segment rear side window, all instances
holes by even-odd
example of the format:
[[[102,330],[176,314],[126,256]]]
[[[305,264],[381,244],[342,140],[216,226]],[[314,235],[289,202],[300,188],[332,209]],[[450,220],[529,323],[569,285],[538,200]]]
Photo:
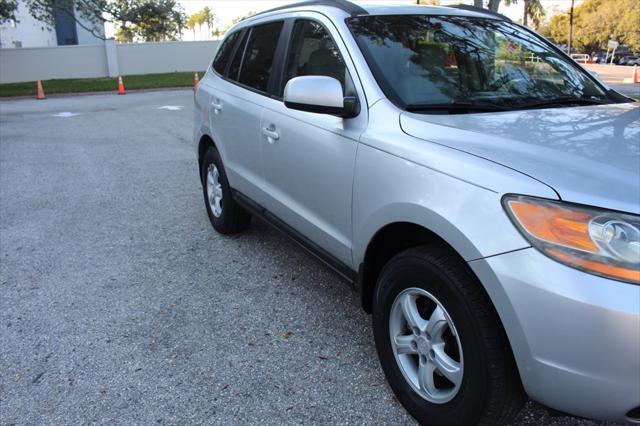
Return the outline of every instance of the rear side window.
[[[252,28],[250,33],[248,42],[244,50],[244,54],[240,68],[238,81],[243,84],[260,91],[266,92],[274,60],[276,49],[281,31],[284,23],[280,21],[257,26]]]
[[[221,74],[224,74],[227,64],[229,61],[239,34],[239,32],[235,32],[227,37],[222,44],[219,49],[217,53],[213,62],[213,66],[216,71]]]

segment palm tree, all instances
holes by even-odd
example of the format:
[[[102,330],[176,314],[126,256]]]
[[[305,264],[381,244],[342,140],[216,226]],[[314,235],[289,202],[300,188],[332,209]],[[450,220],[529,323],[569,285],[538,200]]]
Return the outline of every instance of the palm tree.
[[[212,29],[214,24],[215,18],[215,16],[211,10],[208,6],[206,6],[201,10],[203,20],[206,24],[208,29],[208,37],[206,38],[210,38],[212,33]]]
[[[193,38],[195,42],[196,36],[196,32],[197,18],[196,14],[189,16],[185,24],[185,27],[193,32]]]
[[[523,0],[524,2],[523,25],[528,26],[529,17],[531,18],[534,28],[537,29],[545,15],[544,7],[542,7],[541,0]],[[505,5],[508,6],[512,4],[517,4],[518,0],[505,0]]]
[[[544,8],[542,7],[541,0],[525,0],[525,11],[524,15],[523,20],[524,25],[527,25],[527,15],[531,18],[533,25],[534,29],[538,29],[540,25],[546,14]]]

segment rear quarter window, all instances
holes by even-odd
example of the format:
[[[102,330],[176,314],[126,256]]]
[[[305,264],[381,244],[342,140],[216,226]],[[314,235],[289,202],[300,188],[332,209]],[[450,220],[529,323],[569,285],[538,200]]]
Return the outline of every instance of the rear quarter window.
[[[239,35],[239,32],[236,32],[229,35],[222,43],[222,44],[218,50],[213,62],[213,68],[219,73],[224,75],[225,70],[228,63],[232,54],[233,50]]]

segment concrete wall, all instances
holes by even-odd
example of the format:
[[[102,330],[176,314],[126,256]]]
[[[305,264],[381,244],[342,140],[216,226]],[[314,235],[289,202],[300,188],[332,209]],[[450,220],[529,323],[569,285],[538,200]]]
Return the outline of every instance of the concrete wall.
[[[116,44],[110,39],[103,45],[66,46],[12,49],[0,49],[0,83],[6,83],[52,79],[101,77],[181,71],[192,71],[205,70],[214,56],[220,41],[146,43],[126,44]]]
[[[116,45],[120,72],[124,75],[169,72],[180,71],[193,71],[206,69],[212,60],[217,48],[219,41],[195,41],[193,42],[167,42],[122,44]]]
[[[108,71],[104,45],[87,45],[83,46],[64,46],[40,48],[0,49],[0,83],[4,83],[52,79],[96,77],[105,77]]]

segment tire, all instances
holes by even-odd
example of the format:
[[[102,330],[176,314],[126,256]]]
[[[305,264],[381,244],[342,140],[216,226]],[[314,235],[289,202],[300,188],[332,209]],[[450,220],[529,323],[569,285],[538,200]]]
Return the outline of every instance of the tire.
[[[251,219],[250,214],[233,200],[232,193],[222,161],[218,152],[215,148],[209,147],[203,157],[200,171],[205,204],[210,221],[215,230],[222,234],[233,234],[238,233],[244,230],[249,226]],[[214,200],[217,195],[221,196],[217,200],[217,204]],[[208,175],[211,170],[213,175]],[[212,195],[208,192],[213,191]]]
[[[439,425],[502,424],[514,418],[520,410],[526,399],[506,336],[495,311],[482,287],[465,262],[448,248],[435,244],[410,249],[395,256],[384,266],[376,286],[373,303],[373,326],[377,352],[386,377],[397,398],[412,416],[422,424]],[[420,327],[413,327],[406,317],[412,318],[411,323]],[[429,321],[432,317],[440,320]]]

